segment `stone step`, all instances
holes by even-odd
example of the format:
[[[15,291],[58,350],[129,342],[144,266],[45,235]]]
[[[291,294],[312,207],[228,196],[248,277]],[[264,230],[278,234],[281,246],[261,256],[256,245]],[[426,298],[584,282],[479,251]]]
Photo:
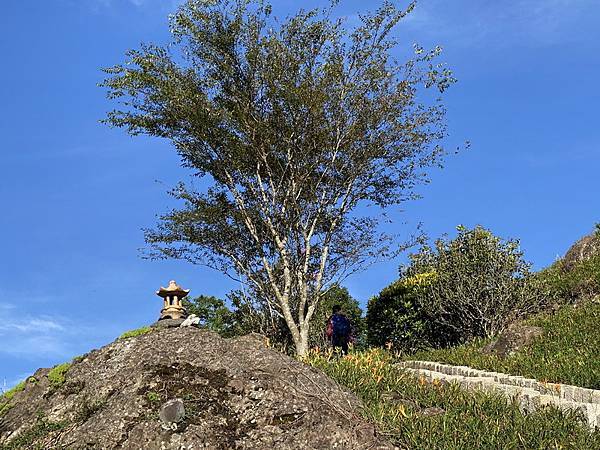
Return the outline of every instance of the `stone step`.
[[[546,395],[556,395],[569,401],[588,403],[596,403],[600,404],[600,390],[595,390],[569,385],[557,383],[547,383],[538,381],[534,379],[494,372],[475,369],[465,366],[454,366],[435,362],[423,361],[405,361],[397,364],[401,367],[431,370],[449,375],[457,375],[473,377],[482,377],[487,378],[492,377],[495,381],[503,384],[512,385],[528,388],[532,388]]]
[[[544,383],[518,376],[512,376],[500,373],[483,371],[463,366],[452,366],[438,363],[423,361],[409,361],[397,364],[400,368],[413,375],[428,382],[455,383],[466,389],[503,393],[509,399],[518,401],[523,412],[532,412],[539,408],[546,406],[554,406],[564,411],[571,410],[580,411],[591,428],[600,427],[600,397],[596,396],[597,391],[574,386],[550,383]]]

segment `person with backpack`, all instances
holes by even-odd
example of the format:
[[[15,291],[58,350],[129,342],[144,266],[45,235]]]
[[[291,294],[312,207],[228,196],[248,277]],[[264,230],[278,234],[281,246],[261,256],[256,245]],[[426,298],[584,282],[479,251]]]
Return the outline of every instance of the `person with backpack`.
[[[340,349],[342,354],[345,355],[348,353],[348,348],[352,333],[352,326],[350,321],[347,316],[342,313],[340,304],[332,307],[332,315],[327,322],[326,335],[335,350]]]

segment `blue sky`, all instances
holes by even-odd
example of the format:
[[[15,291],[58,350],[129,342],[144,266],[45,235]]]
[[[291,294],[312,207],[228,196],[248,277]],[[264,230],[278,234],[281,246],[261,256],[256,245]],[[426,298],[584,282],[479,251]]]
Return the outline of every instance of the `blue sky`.
[[[155,216],[173,205],[165,192],[186,174],[172,149],[163,141],[132,137],[97,123],[112,106],[96,84],[103,78],[100,69],[123,61],[125,51],[144,42],[164,42],[168,39],[167,16],[178,2],[168,0],[4,0],[0,22],[0,92],[1,104],[0,185],[0,242],[4,255],[0,264],[0,383],[12,384],[40,367],[53,365],[110,342],[123,331],[155,321],[161,301],[153,292],[173,278],[196,294],[225,295],[234,285],[216,272],[175,261],[153,262],[140,259],[138,249],[144,246],[141,228],[154,226]],[[444,169],[432,171],[432,183],[422,188],[423,199],[405,206],[402,214],[396,214],[399,229],[409,232],[418,221],[432,237],[453,232],[457,224],[482,224],[503,237],[519,237],[527,258],[538,268],[545,267],[600,220],[600,204],[597,181],[600,170],[599,84],[600,58],[600,4],[594,0],[420,0],[416,11],[396,30],[401,39],[400,52],[409,50],[413,42],[444,46],[444,57],[460,80],[447,95],[450,148],[471,140],[471,148],[449,158]],[[351,293],[364,305],[368,298],[395,279],[401,259],[377,266],[346,281]],[[368,2],[343,0],[337,11],[352,21]],[[285,14],[300,6],[317,6],[319,1],[274,1],[276,14]]]

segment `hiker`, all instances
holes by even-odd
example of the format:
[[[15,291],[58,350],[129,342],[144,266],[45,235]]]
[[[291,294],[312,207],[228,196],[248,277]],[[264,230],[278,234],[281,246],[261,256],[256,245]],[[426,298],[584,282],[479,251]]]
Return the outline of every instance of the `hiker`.
[[[352,326],[350,320],[341,311],[341,305],[335,305],[332,309],[332,315],[327,322],[326,335],[332,345],[334,350],[341,349],[342,354],[346,355],[348,352],[348,348],[352,333]]]

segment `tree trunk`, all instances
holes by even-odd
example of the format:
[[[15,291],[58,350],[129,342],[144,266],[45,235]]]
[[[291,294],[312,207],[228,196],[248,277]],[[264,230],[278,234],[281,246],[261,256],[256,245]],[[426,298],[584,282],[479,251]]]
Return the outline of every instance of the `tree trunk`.
[[[296,355],[299,357],[303,357],[308,353],[309,347],[309,323],[305,322],[300,331],[298,340],[294,340],[295,345],[296,349]]]

